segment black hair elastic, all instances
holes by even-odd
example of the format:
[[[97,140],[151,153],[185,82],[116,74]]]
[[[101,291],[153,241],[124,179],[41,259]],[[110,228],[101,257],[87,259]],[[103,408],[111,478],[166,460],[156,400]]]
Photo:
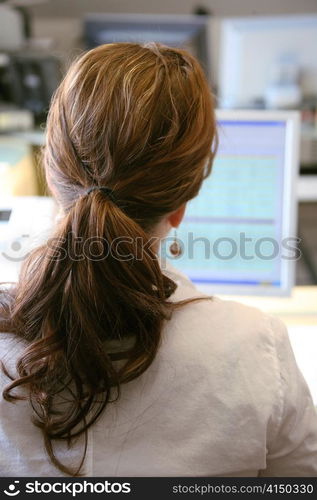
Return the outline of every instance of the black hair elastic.
[[[100,186],[93,186],[87,190],[86,194],[90,194],[93,191],[98,190],[103,192],[107,197],[110,200],[114,203],[116,203],[116,198],[111,188]]]

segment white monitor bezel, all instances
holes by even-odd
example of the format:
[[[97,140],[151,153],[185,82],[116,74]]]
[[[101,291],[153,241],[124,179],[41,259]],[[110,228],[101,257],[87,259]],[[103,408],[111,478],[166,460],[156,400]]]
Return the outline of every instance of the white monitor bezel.
[[[283,180],[284,184],[283,214],[282,217],[282,238],[291,237],[297,237],[297,210],[296,183],[299,171],[299,138],[300,116],[297,111],[246,110],[238,110],[216,110],[217,122],[226,120],[239,121],[284,121],[286,125],[285,154],[284,176]],[[271,285],[263,285],[256,286],[232,284],[228,285],[195,283],[198,289],[205,293],[210,294],[249,295],[280,296],[289,296],[295,283],[296,260],[291,260],[281,259],[281,284],[279,287]],[[182,272],[186,273],[186,269],[182,269]]]
[[[298,30],[308,30],[312,27],[317,29],[317,17],[315,13],[307,14],[267,16],[233,17],[223,18],[220,23],[220,38],[218,74],[217,78],[220,107],[228,109],[246,107],[252,107],[256,99],[265,100],[265,88],[273,80],[274,62],[287,55],[293,55],[300,67],[312,67],[312,62],[307,60],[307,54],[311,54],[312,41],[310,37],[304,40],[302,34]],[[252,37],[255,33],[262,37],[262,44],[266,54],[272,55],[271,67],[265,69],[266,78],[263,82],[263,90],[257,89],[256,95],[251,92],[252,84],[246,85],[242,73],[243,64],[248,64],[248,72],[251,82],[257,73],[254,68],[256,63],[263,64],[260,54],[255,62],[256,53],[246,58],[243,43],[252,47]],[[315,89],[315,80],[313,76],[316,72],[315,64],[311,71],[305,71],[301,78],[306,94],[311,94]],[[279,37],[284,34],[290,41],[290,46],[282,52],[279,46]],[[271,41],[275,40],[276,36],[276,44],[270,45]],[[267,46],[264,45],[267,40]]]

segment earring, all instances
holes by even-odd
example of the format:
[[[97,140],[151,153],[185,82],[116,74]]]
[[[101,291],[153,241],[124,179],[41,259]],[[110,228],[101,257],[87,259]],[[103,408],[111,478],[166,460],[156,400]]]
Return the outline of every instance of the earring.
[[[171,244],[169,248],[170,252],[174,257],[178,257],[182,255],[183,252],[178,240],[176,230],[175,231],[174,236],[174,240],[172,244]]]

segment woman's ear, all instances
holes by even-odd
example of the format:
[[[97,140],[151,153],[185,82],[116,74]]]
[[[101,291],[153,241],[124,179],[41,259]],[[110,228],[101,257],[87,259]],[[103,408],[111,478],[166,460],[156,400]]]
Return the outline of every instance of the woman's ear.
[[[167,219],[171,226],[175,228],[177,228],[180,224],[184,216],[186,208],[186,203],[183,203],[178,209],[171,213],[169,215]]]

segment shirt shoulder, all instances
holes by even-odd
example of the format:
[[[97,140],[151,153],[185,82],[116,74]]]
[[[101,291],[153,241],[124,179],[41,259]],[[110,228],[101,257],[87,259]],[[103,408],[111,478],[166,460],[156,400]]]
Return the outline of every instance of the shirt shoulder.
[[[286,340],[282,322],[256,308],[236,301],[223,299],[216,296],[208,296],[199,291],[193,283],[183,274],[169,265],[164,272],[176,283],[177,287],[176,291],[171,298],[172,302],[188,301],[185,306],[177,308],[170,325],[171,329],[181,329],[195,331],[195,342],[201,337],[205,341],[214,337],[220,346],[240,346],[240,351],[246,343],[257,348],[263,344],[268,345],[273,352],[276,346],[276,334],[280,343]]]

